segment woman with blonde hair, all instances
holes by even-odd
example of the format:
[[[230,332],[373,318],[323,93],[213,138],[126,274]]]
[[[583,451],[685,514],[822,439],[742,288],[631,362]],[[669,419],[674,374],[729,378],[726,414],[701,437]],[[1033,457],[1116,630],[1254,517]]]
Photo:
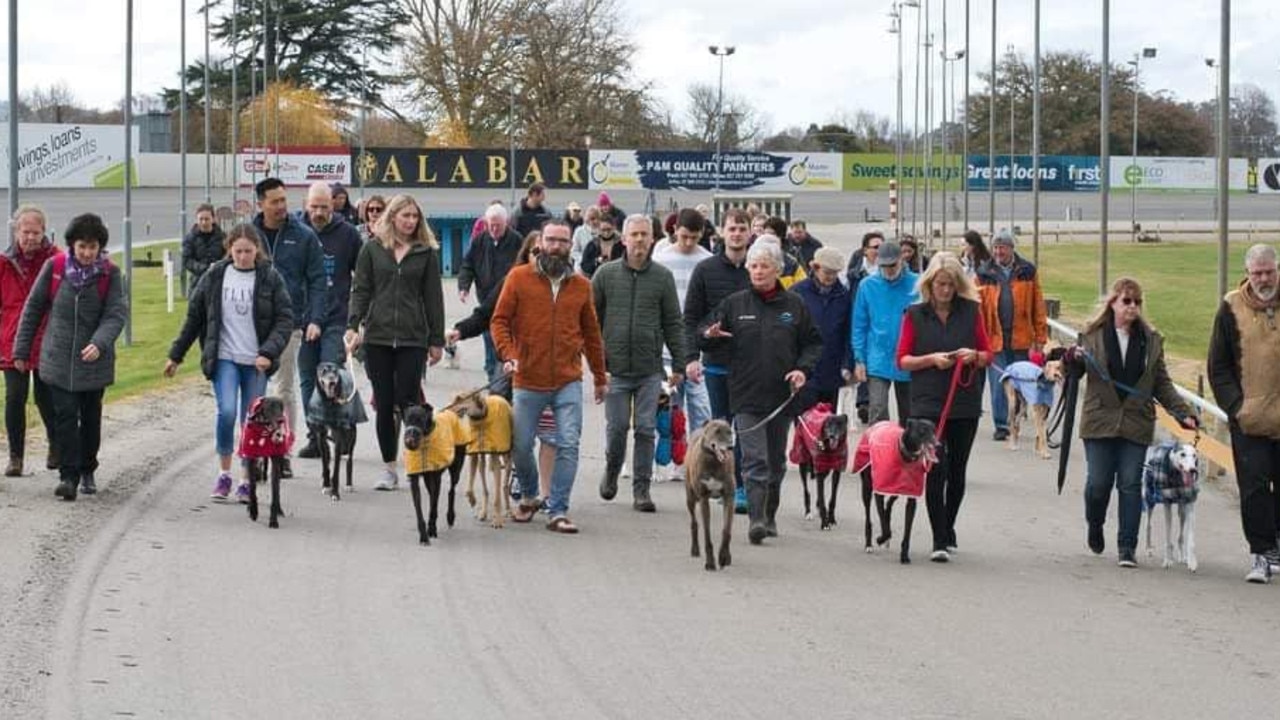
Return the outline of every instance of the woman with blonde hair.
[[[937,426],[946,420],[938,438],[940,445],[937,463],[930,469],[926,482],[926,504],[933,535],[932,561],[947,562],[956,547],[955,523],[966,488],[967,464],[981,414],[985,369],[998,349],[999,337],[989,338],[986,330],[991,320],[982,316],[989,311],[979,302],[977,291],[957,257],[951,252],[937,252],[917,283],[921,302],[910,306],[904,316],[897,352],[898,367],[910,373],[910,418],[930,420]],[[953,385],[956,364],[961,365],[959,382]],[[947,416],[943,417],[950,393],[954,393]]]
[[[445,343],[444,308],[438,241],[432,234],[416,201],[408,195],[395,195],[373,228],[373,241],[364,244],[358,257],[352,286],[345,342],[349,353],[364,345],[366,371],[372,385],[376,410],[376,430],[385,470],[375,489],[394,490],[397,486],[398,414],[420,401],[421,383],[427,361],[433,366],[441,359]]]
[[[1154,437],[1155,411],[1153,400],[1158,402],[1186,428],[1193,429],[1199,424],[1179,395],[1166,370],[1162,335],[1142,317],[1143,292],[1139,283],[1130,277],[1117,278],[1099,310],[1083,328],[1078,342],[1088,354],[1086,386],[1079,434],[1085,443],[1087,478],[1084,494],[1088,546],[1096,555],[1105,551],[1104,525],[1113,486],[1119,493],[1117,545],[1119,566],[1136,568],[1136,550],[1142,507],[1142,474],[1147,449]]]

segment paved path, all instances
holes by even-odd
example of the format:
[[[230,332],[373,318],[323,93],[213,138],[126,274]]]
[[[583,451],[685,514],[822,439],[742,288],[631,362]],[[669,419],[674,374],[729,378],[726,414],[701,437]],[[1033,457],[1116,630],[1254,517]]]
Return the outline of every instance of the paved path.
[[[780,518],[781,538],[751,548],[738,522],[733,567],[713,575],[688,555],[688,523],[681,484],[655,486],[658,515],[634,513],[625,487],[611,504],[599,500],[594,486],[602,468],[602,411],[588,404],[583,456],[572,512],[583,532],[575,538],[548,533],[540,523],[494,531],[466,516],[429,548],[417,545],[408,491],[371,492],[375,452],[371,427],[362,428],[355,492],[336,505],[319,494],[318,461],[296,461],[299,478],[285,483],[286,518],[277,532],[249,522],[242,507],[209,502],[211,444],[204,438],[173,448],[170,461],[82,545],[55,631],[44,716],[54,718],[141,717],[225,718],[470,717],[586,718],[787,717],[1246,717],[1280,700],[1280,632],[1273,621],[1279,587],[1247,586],[1237,510],[1227,494],[1213,489],[1202,496],[1199,518],[1200,571],[1164,570],[1143,555],[1139,570],[1119,570],[1111,553],[1095,558],[1083,547],[1081,451],[1063,497],[1053,491],[1053,464],[993,443],[986,428],[977,440],[955,562],[943,566],[926,561],[930,538],[923,508],[917,522],[915,564],[900,566],[894,552],[863,553],[857,486],[846,481],[834,532],[802,520],[798,479],[788,475]],[[480,384],[478,369],[431,371],[429,399],[440,403],[455,390]],[[466,365],[475,369],[481,354],[476,343],[464,348]]]

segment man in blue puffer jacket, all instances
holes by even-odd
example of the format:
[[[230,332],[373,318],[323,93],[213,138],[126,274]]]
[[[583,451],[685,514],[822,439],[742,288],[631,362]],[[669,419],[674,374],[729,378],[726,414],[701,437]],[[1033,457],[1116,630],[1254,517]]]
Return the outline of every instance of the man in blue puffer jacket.
[[[260,211],[252,222],[263,238],[273,265],[285,282],[291,300],[295,329],[280,360],[280,368],[276,375],[279,395],[284,403],[291,427],[296,427],[297,387],[297,356],[304,334],[306,342],[317,342],[321,337],[321,329],[327,315],[327,278],[324,265],[324,252],[316,232],[288,212],[286,186],[279,178],[265,178],[254,187]],[[283,477],[293,477],[288,457],[282,460]]]
[[[881,243],[877,258],[878,274],[868,276],[860,282],[854,304],[852,328],[852,348],[856,362],[855,373],[858,382],[866,382],[869,387],[868,425],[889,419],[889,391],[891,385],[897,400],[899,422],[904,422],[908,415],[910,373],[897,368],[895,357],[904,313],[908,307],[919,300],[916,284],[918,275],[904,268],[900,245],[893,240]]]

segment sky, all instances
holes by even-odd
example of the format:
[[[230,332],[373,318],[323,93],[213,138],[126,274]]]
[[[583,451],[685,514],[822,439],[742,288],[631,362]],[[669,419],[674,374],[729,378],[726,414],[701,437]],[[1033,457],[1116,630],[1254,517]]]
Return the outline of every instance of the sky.
[[[648,83],[677,120],[684,121],[689,83],[717,83],[718,60],[707,51],[710,45],[734,45],[737,52],[725,61],[725,92],[745,97],[762,113],[773,131],[833,120],[862,109],[893,117],[895,104],[896,38],[889,33],[891,0],[619,0],[624,16],[622,23],[639,49],[634,59],[635,77]],[[19,90],[64,81],[82,103],[97,107],[115,106],[124,93],[124,0],[45,0],[21,3],[19,22]],[[1142,64],[1143,85],[1149,92],[1167,90],[1180,99],[1202,101],[1213,96],[1216,75],[1203,61],[1218,54],[1219,2],[1215,0],[1115,0],[1111,1],[1111,60],[1120,64],[1144,47],[1157,47],[1158,57]],[[1272,42],[1280,11],[1277,0],[1237,0],[1233,4],[1232,84],[1253,83],[1280,100],[1280,52]],[[179,0],[135,0],[135,94],[153,93],[175,84],[180,63]],[[1080,49],[1100,58],[1102,0],[1045,0],[1042,4],[1042,52]],[[1033,1],[1005,0],[997,4],[997,53],[1004,54],[1010,44],[1029,58],[1033,47]],[[977,72],[990,66],[992,0],[972,0],[970,23],[972,90],[977,91]],[[938,53],[943,41],[942,15],[946,4],[948,50],[964,47],[964,0],[920,0],[922,20],[926,3]],[[911,118],[917,9],[905,8],[903,37],[905,114]],[[198,0],[188,0],[188,58],[203,53],[203,29]],[[0,24],[0,36],[6,39],[0,84],[8,94],[7,17]],[[50,28],[94,28],[92,37]],[[959,94],[963,74],[956,79]]]

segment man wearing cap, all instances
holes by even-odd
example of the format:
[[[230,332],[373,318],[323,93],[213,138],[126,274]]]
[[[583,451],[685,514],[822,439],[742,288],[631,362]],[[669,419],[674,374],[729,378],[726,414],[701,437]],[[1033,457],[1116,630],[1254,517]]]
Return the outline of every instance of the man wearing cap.
[[[1016,361],[1027,360],[1032,349],[1042,351],[1048,339],[1047,315],[1036,267],[1015,252],[1015,238],[1008,229],[1002,229],[992,240],[992,258],[977,268],[976,279],[984,304],[989,303],[997,308],[1003,348],[995,357],[988,370],[993,420],[995,425],[994,441],[1002,441],[1008,438],[1008,406],[999,378],[1005,367]]]
[[[581,206],[576,202],[571,202],[567,204],[563,219],[567,222],[574,233],[584,224],[583,212]]]
[[[822,338],[822,353],[802,392],[802,407],[807,407],[819,402],[827,402],[835,409],[839,388],[852,377],[852,356],[850,350],[851,306],[850,292],[840,281],[840,276],[845,267],[844,256],[835,248],[821,247],[815,253],[809,265],[811,273],[808,277],[792,286],[791,290],[802,298]]]
[[[857,382],[866,383],[868,388],[868,424],[890,419],[889,394],[891,387],[896,397],[899,423],[905,422],[909,414],[909,387],[910,373],[899,368],[895,357],[904,313],[909,306],[920,299],[916,288],[917,274],[905,268],[899,242],[887,241],[880,245],[875,257],[879,272],[865,278],[859,285],[854,303],[852,327],[852,352],[856,361],[855,374]]]

